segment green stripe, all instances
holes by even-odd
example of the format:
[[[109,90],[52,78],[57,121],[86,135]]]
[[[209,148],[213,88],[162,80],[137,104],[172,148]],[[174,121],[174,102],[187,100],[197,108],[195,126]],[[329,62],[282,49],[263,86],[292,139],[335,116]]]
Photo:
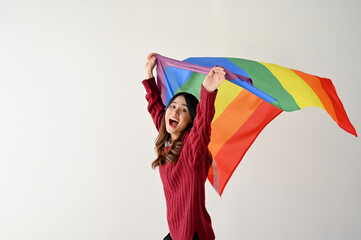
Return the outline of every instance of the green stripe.
[[[255,87],[276,99],[279,102],[272,102],[271,104],[286,111],[292,111],[300,109],[300,108],[297,104],[294,99],[283,87],[276,77],[263,65],[255,61],[248,60],[235,58],[226,58],[228,59],[246,72],[252,80]]]
[[[179,92],[187,92],[192,94],[199,99],[200,95],[201,85],[203,82],[206,75],[194,72],[193,73],[190,77],[180,88],[175,91],[175,95],[176,94]]]

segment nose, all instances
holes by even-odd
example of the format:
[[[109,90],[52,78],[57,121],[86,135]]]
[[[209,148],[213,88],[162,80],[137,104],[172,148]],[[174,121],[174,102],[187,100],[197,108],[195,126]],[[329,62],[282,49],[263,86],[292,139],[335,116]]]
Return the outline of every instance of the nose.
[[[178,116],[180,111],[180,108],[177,107],[173,109],[173,113]]]

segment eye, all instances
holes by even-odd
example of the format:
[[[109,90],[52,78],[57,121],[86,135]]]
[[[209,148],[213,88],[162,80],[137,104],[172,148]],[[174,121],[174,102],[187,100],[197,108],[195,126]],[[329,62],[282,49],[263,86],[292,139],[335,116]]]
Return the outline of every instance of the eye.
[[[181,109],[182,112],[187,112],[187,109],[183,109],[185,108]]]

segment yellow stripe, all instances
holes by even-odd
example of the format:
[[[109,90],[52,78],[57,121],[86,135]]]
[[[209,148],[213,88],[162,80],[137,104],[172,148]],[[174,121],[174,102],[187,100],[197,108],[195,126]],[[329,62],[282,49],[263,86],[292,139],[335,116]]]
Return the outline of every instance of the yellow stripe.
[[[313,106],[319,107],[325,109],[323,105],[318,97],[309,85],[300,77],[296,73],[289,69],[275,64],[259,62],[269,69],[272,73],[279,81],[284,88],[295,100],[298,105],[301,109],[306,107]]]
[[[221,114],[224,110],[237,96],[243,89],[227,80],[224,80],[220,86],[218,88],[217,99],[216,97],[215,104],[215,114],[212,122],[214,122]]]

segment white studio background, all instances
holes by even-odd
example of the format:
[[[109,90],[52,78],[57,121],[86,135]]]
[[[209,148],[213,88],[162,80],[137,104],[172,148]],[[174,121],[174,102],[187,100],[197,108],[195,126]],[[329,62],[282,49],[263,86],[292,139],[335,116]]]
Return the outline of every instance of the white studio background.
[[[331,78],[350,118],[359,134],[361,130],[361,81],[360,77],[361,41],[361,2],[357,0],[253,1],[183,1],[57,0],[0,0],[0,240],[70,240],[161,239],[168,233],[164,195],[158,172],[151,169],[150,165],[155,156],[153,148],[157,133],[146,110],[145,91],[141,84],[146,55],[153,51],[172,58],[183,59],[193,56],[209,56],[236,57],[274,63],[320,76]],[[267,126],[247,153],[225,189],[223,196],[219,197],[207,181],[206,186],[207,207],[212,218],[216,239],[361,239],[361,145],[359,140],[338,127],[327,113],[317,108],[308,108],[300,111],[282,114]]]

